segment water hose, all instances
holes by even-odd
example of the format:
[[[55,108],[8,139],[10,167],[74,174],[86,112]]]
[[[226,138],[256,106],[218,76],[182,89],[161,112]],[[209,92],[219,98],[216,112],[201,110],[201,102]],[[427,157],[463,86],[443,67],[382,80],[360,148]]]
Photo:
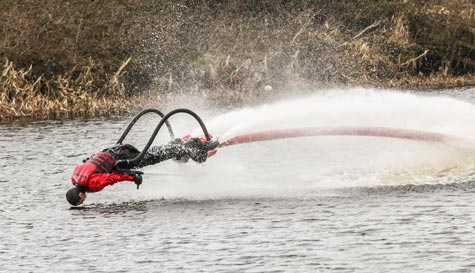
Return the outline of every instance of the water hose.
[[[220,143],[219,147],[229,146],[239,144],[280,139],[301,137],[318,136],[359,136],[382,137],[425,141],[444,142],[442,143],[462,141],[456,137],[440,133],[422,131],[400,128],[376,127],[336,127],[332,128],[324,127],[307,127],[305,128],[301,128],[283,129],[263,131],[250,133],[236,136]]]
[[[132,159],[128,160],[119,160],[115,163],[117,167],[123,169],[128,169],[136,163],[143,159],[143,158],[155,139],[156,136],[162,127],[165,123],[169,126],[168,119],[174,115],[180,113],[185,113],[191,115],[199,124],[205,136],[207,141],[211,140],[207,129],[201,118],[194,112],[188,109],[183,108],[179,108],[171,111],[162,117],[162,118],[158,124],[149,140],[146,145],[142,150],[139,155],[138,155]],[[157,113],[158,110],[154,111],[154,109],[146,109],[137,115],[133,122],[134,123],[144,114],[149,112],[153,112]],[[127,129],[129,130],[134,125],[132,124],[129,129],[128,127],[122,136],[117,143],[121,143],[127,134],[128,133]],[[169,127],[170,134],[173,135],[171,127]]]
[[[218,143],[217,148],[240,144],[255,142],[298,137],[321,136],[361,136],[384,137],[425,141],[431,141],[447,143],[460,142],[460,139],[453,136],[438,133],[399,128],[376,127],[308,127],[306,128],[298,128],[271,130],[250,133],[236,136],[222,142]],[[158,114],[162,117],[146,145],[138,155],[132,159],[116,161],[116,167],[128,169],[143,158],[155,139],[156,136],[164,124],[166,124],[172,140],[174,139],[173,131],[168,119],[174,115],[180,113],[185,113],[191,115],[199,124],[207,141],[211,140],[207,129],[201,118],[194,112],[188,109],[182,108],[171,111],[165,115],[156,109],[151,108],[144,110],[137,115],[131,122],[116,144],[121,144],[138,119],[139,119],[145,114],[151,112]],[[210,156],[215,155],[216,149],[208,154]]]
[[[155,113],[161,117],[163,120],[164,115],[160,110],[153,108],[149,108],[142,111],[134,117],[134,119],[130,122],[128,126],[119,139],[116,144],[122,144],[123,140],[125,139],[129,132],[138,120],[143,116],[148,113]],[[166,123],[170,136],[172,140],[174,139],[174,135],[173,130],[170,124],[167,119]]]

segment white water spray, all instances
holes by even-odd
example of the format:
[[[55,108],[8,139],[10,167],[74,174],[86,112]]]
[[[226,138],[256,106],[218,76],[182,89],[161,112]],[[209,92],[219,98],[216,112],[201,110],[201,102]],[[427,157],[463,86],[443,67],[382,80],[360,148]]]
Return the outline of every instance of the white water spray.
[[[470,179],[475,169],[475,104],[444,96],[426,96],[407,93],[361,89],[334,90],[304,98],[284,101],[253,108],[247,108],[224,114],[206,122],[209,131],[222,142],[235,136],[265,130],[310,127],[339,127],[344,126],[359,127],[382,127],[415,130],[452,136],[463,140],[460,146],[434,142],[372,137],[342,136],[309,137],[268,141],[222,148],[203,165],[191,163],[181,165],[169,162],[145,171],[156,175],[156,183],[150,197],[159,192],[161,197],[205,198],[255,196],[280,196],[313,194],[327,188],[413,184],[464,182]],[[197,129],[193,133],[200,136],[201,131]]]
[[[211,120],[207,125],[210,131],[219,136],[222,142],[236,135],[271,129],[296,128],[313,126],[322,127],[343,127],[347,126],[358,127],[370,126],[409,129],[452,135],[468,139],[475,139],[475,110],[474,104],[443,96],[433,97],[397,92],[379,91],[364,89],[352,89],[347,91],[335,90],[325,93],[291,101],[284,101],[255,108],[248,108],[228,113]]]

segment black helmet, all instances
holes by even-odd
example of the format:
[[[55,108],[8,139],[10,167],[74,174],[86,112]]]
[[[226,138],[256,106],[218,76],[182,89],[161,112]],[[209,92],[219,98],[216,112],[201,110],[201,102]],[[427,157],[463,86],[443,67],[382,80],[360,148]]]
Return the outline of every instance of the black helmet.
[[[70,189],[69,189],[66,194],[66,198],[69,203],[74,206],[77,206],[79,201],[80,201],[80,195],[79,197],[80,192],[82,192],[80,188],[78,187],[74,187]]]

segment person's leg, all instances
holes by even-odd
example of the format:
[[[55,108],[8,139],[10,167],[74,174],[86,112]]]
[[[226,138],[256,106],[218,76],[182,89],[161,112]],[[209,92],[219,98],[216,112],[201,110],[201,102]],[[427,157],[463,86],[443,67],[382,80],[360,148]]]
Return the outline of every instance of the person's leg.
[[[193,160],[198,162],[202,162],[206,161],[207,157],[207,150],[192,146],[182,142],[176,141],[160,146],[154,146],[150,148],[145,154],[144,158],[134,167],[142,167],[159,163],[163,161],[171,159],[182,160],[189,158]]]

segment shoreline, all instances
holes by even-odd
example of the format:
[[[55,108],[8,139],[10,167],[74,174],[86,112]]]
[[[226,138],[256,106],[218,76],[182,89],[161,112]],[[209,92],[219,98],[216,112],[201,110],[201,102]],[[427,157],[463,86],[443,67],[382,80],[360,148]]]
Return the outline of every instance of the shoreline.
[[[449,77],[437,78],[433,77],[421,79],[416,77],[383,84],[369,84],[365,83],[357,84],[331,84],[312,88],[304,87],[298,91],[289,91],[284,88],[276,88],[272,91],[256,90],[251,94],[243,94],[237,91],[225,91],[209,90],[198,93],[183,93],[175,95],[170,94],[161,94],[157,91],[151,91],[147,94],[133,95],[129,97],[124,96],[116,97],[110,96],[96,97],[92,96],[84,98],[79,105],[67,104],[56,106],[60,104],[58,99],[39,98],[40,102],[36,105],[52,105],[56,107],[35,109],[29,108],[28,112],[22,111],[3,111],[3,109],[12,109],[14,105],[0,102],[0,124],[5,124],[17,122],[30,122],[52,120],[70,120],[75,119],[108,117],[127,114],[144,107],[156,107],[160,105],[173,105],[184,97],[188,96],[193,99],[204,101],[207,106],[214,107],[226,106],[230,107],[254,105],[258,102],[266,103],[270,101],[295,95],[307,95],[321,91],[335,89],[349,89],[356,87],[386,90],[424,92],[436,92],[442,90],[457,90],[475,87],[475,75],[470,77]],[[74,100],[75,96],[62,98],[63,102]]]

